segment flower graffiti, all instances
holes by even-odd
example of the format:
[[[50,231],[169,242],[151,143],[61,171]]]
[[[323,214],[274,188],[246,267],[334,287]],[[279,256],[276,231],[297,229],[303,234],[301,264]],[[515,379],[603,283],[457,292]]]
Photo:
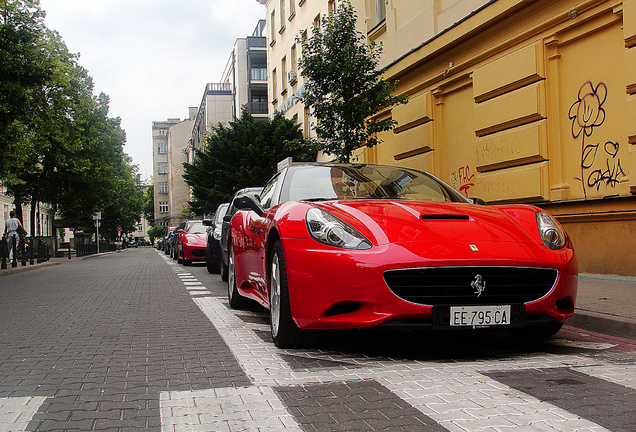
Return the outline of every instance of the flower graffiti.
[[[572,137],[577,138],[581,137],[581,157],[580,162],[581,176],[574,179],[581,182],[585,199],[587,199],[587,187],[594,188],[598,191],[603,186],[615,187],[620,177],[625,175],[621,165],[621,161],[618,157],[619,142],[607,141],[603,147],[598,143],[586,144],[585,139],[592,136],[593,130],[604,123],[606,115],[603,105],[607,98],[607,88],[604,83],[600,83],[595,87],[589,80],[579,89],[578,100],[570,106],[569,117],[572,122]],[[597,158],[600,147],[606,156],[604,167],[592,170]],[[593,170],[585,181],[585,173]]]
[[[578,101],[571,106],[569,112],[569,117],[572,121],[572,134],[574,138],[578,138],[583,131],[585,136],[591,136],[594,128],[603,124],[605,120],[605,111],[602,107],[607,97],[607,86],[603,83],[599,83],[595,88],[588,80],[580,89],[578,95]]]

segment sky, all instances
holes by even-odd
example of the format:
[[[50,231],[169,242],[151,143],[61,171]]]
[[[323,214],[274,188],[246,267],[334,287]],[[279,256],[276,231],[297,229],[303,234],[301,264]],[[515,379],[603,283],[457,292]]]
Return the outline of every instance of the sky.
[[[265,19],[265,7],[256,0],[40,0],[40,6],[46,13],[45,24],[50,29],[58,31],[70,51],[80,55],[78,63],[87,69],[94,82],[94,94],[104,93],[110,96],[110,117],[120,117],[127,136],[125,151],[139,167],[142,179],[150,179],[152,175],[152,122],[176,118],[187,119],[189,107],[199,107],[206,84],[219,82],[236,40],[251,35],[256,27],[259,19]]]

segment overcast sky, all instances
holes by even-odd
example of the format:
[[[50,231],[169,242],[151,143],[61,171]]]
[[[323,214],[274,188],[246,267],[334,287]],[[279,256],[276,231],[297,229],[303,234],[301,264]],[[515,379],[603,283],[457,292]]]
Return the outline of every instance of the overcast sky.
[[[39,5],[47,14],[45,21],[47,27],[58,31],[71,52],[80,54],[79,63],[88,70],[94,81],[96,95],[103,92],[110,96],[110,117],[120,117],[127,136],[125,150],[139,167],[143,179],[152,177],[152,121],[161,121],[171,118],[185,119],[188,115],[188,107],[199,107],[206,83],[219,82],[236,39],[250,36],[256,27],[258,20],[265,18],[265,6],[253,0],[42,0]]]

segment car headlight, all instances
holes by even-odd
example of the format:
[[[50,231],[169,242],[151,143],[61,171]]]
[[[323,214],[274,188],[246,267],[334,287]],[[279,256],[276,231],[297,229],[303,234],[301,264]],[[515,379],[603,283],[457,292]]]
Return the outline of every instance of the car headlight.
[[[213,234],[213,238],[218,241],[220,240],[222,232],[220,225],[219,227],[214,229]]]
[[[186,236],[188,242],[193,243],[198,243],[198,239],[195,236],[191,235]]]
[[[350,225],[330,213],[318,208],[312,208],[307,211],[306,218],[306,223],[310,236],[321,243],[331,246],[348,249],[366,250],[371,248],[371,242],[358,231]]]
[[[536,214],[537,224],[542,241],[549,248],[555,250],[565,247],[567,240],[565,232],[552,216],[547,213],[539,210]]]

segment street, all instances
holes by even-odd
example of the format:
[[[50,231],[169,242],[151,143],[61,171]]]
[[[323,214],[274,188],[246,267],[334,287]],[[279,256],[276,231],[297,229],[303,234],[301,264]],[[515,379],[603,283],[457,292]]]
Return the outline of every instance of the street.
[[[636,431],[636,341],[584,332],[568,326],[546,341],[521,340],[495,334],[356,331],[320,333],[311,347],[300,350],[280,350],[271,343],[267,312],[257,307],[239,311],[229,309],[225,284],[218,275],[208,274],[204,263],[185,267],[153,248],[140,248],[83,259],[74,258],[57,265],[0,278],[0,431],[130,431],[139,430],[172,431],[508,431]]]

